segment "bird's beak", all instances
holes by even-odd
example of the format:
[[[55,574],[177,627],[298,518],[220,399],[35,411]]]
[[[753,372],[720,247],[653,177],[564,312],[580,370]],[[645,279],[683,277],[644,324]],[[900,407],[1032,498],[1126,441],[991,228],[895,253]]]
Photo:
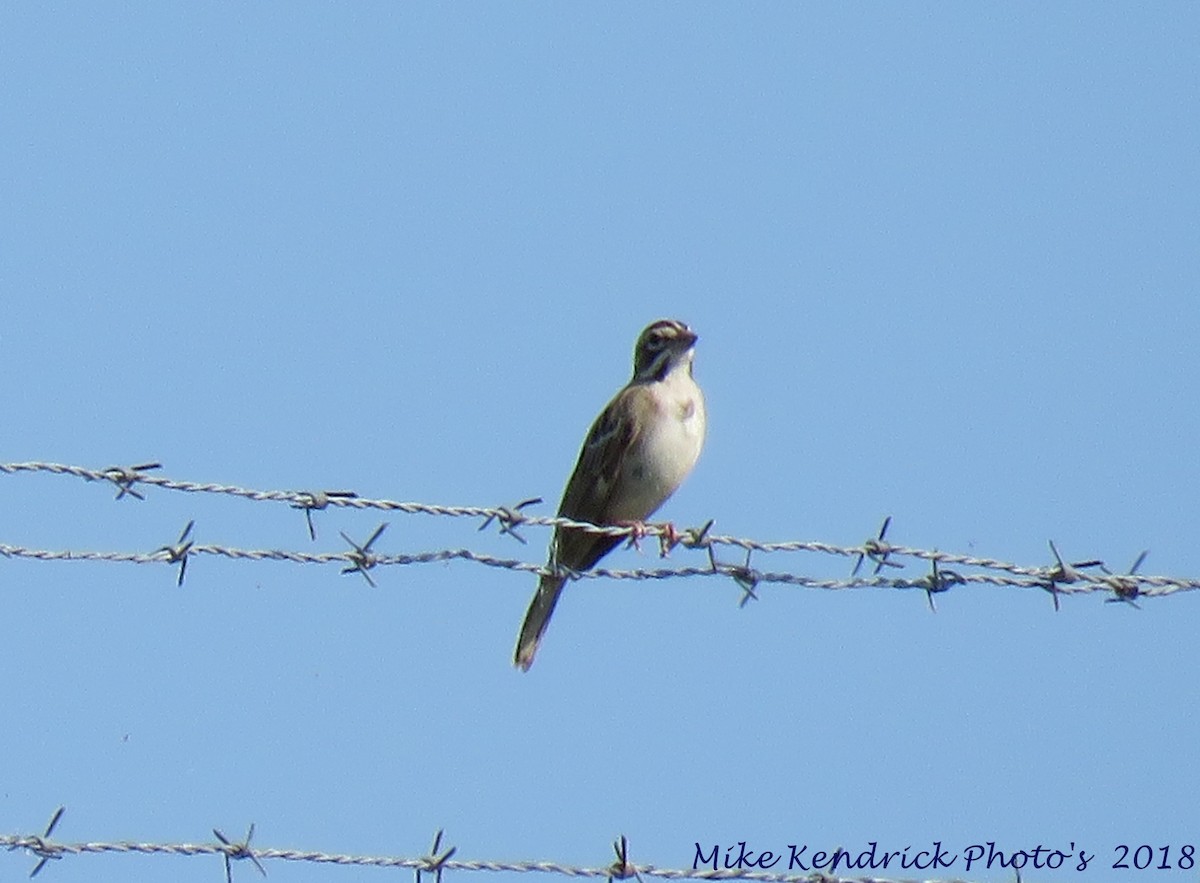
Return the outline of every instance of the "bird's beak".
[[[692,348],[698,340],[698,335],[689,328],[680,336],[680,341],[684,346],[684,348]]]

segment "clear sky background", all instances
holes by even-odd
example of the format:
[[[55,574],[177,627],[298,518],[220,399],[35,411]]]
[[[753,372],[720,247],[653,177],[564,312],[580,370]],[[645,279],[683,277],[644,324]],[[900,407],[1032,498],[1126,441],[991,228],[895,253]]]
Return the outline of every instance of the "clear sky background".
[[[0,458],[103,466],[161,460],[169,477],[282,489],[349,488],[372,497],[489,507],[541,495],[551,515],[590,420],[628,376],[634,337],[653,318],[678,316],[701,333],[695,371],[707,394],[711,429],[699,466],[661,516],[755,539],[860,543],[890,514],[894,542],[1045,566],[1051,537],[1072,561],[1096,557],[1123,571],[1147,547],[1146,573],[1200,576],[1197,376],[1200,327],[1200,6],[1073,3],[957,4],[134,4],[11,4],[0,15],[0,367],[5,385]],[[0,561],[0,677],[8,696],[0,743],[0,832],[30,833],[64,803],[63,840],[204,841],[257,824],[257,845],[419,856],[441,826],[462,857],[607,865],[613,837],[628,835],[634,861],[690,867],[697,842],[760,849],[970,846],[1087,848],[1092,868],[1024,879],[1195,879],[1196,871],[1111,871],[1116,845],[1200,846],[1197,597],[1189,592],[1131,607],[1094,596],[1066,598],[1059,614],[1040,590],[955,587],[931,614],[921,592],[764,587],[744,610],[730,578],[570,585],[530,674],[511,668],[511,649],[535,579],[465,562],[375,570],[378,589],[336,568],[199,558],[179,589],[168,566]],[[0,542],[46,549],[155,550],[194,519],[200,543],[337,552],[382,521],[379,513],[319,512],[317,543],[287,507],[162,491],[115,503],[112,488],[64,477],[0,476]],[[541,562],[549,535],[529,527],[527,548],[463,520],[394,515],[377,548],[387,554],[459,547]],[[45,868],[50,881],[219,880],[217,859],[78,857]],[[849,560],[774,554],[754,563],[817,577],[847,577]],[[390,873],[274,863],[273,881],[383,879]],[[611,567],[657,567],[651,548],[613,553]],[[0,855],[3,878],[21,878],[33,860]],[[1011,871],[963,871],[928,875],[1010,881]],[[669,564],[705,563],[703,553],[677,550]]]

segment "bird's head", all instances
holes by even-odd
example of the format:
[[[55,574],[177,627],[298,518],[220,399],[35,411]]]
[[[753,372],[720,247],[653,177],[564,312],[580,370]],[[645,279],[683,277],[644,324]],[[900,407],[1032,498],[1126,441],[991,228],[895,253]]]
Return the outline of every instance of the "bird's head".
[[[642,331],[636,343],[634,355],[634,378],[639,379],[662,379],[678,366],[686,366],[690,369],[694,346],[699,337],[687,325],[676,320],[663,320],[653,322]]]

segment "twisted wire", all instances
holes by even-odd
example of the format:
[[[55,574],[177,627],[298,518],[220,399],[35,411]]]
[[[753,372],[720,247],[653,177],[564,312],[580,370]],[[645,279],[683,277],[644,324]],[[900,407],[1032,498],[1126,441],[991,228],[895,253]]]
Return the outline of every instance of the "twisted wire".
[[[904,578],[878,576],[824,579],[786,572],[763,571],[736,564],[711,563],[704,566],[634,569],[597,568],[569,574],[574,579],[653,580],[699,577],[720,577],[827,590],[866,588],[915,589],[938,592],[949,589],[949,579],[939,585],[928,577]],[[1137,580],[1137,597],[1153,597],[1200,589],[1200,581],[1147,575],[1121,575],[1089,574],[1087,580],[1055,584],[1054,591],[1063,594],[1083,594],[1099,592],[1128,592],[1128,582]],[[463,560],[489,567],[541,575],[553,573],[546,566],[513,559],[507,559],[459,548],[408,554],[371,554],[367,567],[403,566]],[[354,552],[314,553],[286,550],[246,549],[196,544],[189,548],[188,555],[215,555],[233,560],[272,561],[319,565],[340,564],[357,571],[361,561]],[[0,543],[0,556],[43,561],[82,561],[145,564],[176,563],[169,550],[144,553],[33,549]],[[1049,590],[1053,569],[1020,568],[1031,576],[1011,576],[1000,573],[975,573],[955,574],[951,584],[973,584]]]
[[[79,466],[44,462],[22,462],[18,463],[0,463],[0,474],[43,473],[74,476],[89,481],[111,482],[121,487],[144,484],[180,492],[226,495],[257,502],[280,502],[301,508],[323,508],[327,506],[400,512],[406,514],[510,520],[514,511],[503,507],[455,506],[367,498],[347,493],[279,490],[259,490],[226,484],[193,482],[153,475],[133,467],[111,467],[99,470]],[[862,553],[861,547],[806,541],[770,542],[716,534],[705,537],[709,544],[734,546],[748,551],[769,552],[791,552],[804,551],[851,557]],[[522,515],[518,519],[520,524],[548,527],[565,527],[605,536],[630,537],[635,529],[628,526],[602,526],[561,517]],[[897,553],[948,563],[997,569],[1020,569],[1013,565],[991,559],[940,552],[894,547]],[[666,525],[647,524],[642,532],[646,536],[664,536]]]
[[[47,473],[110,483],[118,489],[117,497],[142,496],[136,487],[146,485],[182,492],[232,496],[256,502],[282,502],[307,513],[331,506],[437,516],[483,518],[483,528],[495,520],[502,531],[521,540],[517,527],[563,527],[636,541],[640,537],[657,537],[664,555],[675,546],[708,551],[708,565],[634,569],[596,568],[583,573],[566,572],[573,579],[655,580],[715,576],[733,578],[751,598],[756,584],[767,583],[831,590],[866,588],[919,589],[931,594],[945,591],[955,585],[975,584],[1044,589],[1054,594],[1111,593],[1114,600],[1126,601],[1200,589],[1200,579],[1098,571],[1099,560],[1073,565],[1024,566],[998,559],[890,544],[882,536],[855,546],[809,541],[768,542],[710,532],[712,523],[680,533],[671,525],[601,526],[559,517],[542,517],[523,514],[522,508],[538,500],[528,500],[514,507],[449,506],[359,497],[351,492],[258,490],[233,485],[184,481],[151,474],[160,464],[96,469],[46,462],[0,463],[0,474]],[[192,556],[214,555],[233,560],[278,561],[300,564],[342,564],[344,572],[362,572],[383,566],[403,566],[460,560],[490,567],[542,575],[550,572],[544,565],[457,548],[406,554],[380,554],[369,551],[382,526],[365,546],[342,552],[313,553],[278,549],[247,549],[183,541],[191,530],[191,524],[178,543],[147,552],[47,550],[0,543],[0,556],[43,561],[82,561],[135,563],[185,563]],[[751,553],[788,553],[808,552],[875,562],[875,575],[842,579],[819,579],[795,573],[761,570],[750,565]],[[899,558],[909,558],[932,565],[932,572],[919,578],[880,577],[882,567],[900,567]],[[745,564],[719,563],[713,550],[722,545],[746,551]],[[939,570],[947,565],[972,568],[978,572]]]
[[[437,873],[452,871],[471,872],[543,873],[579,878],[627,879],[634,878],[656,878],[670,880],[741,880],[759,883],[915,883],[918,881],[868,876],[844,877],[817,872],[790,874],[742,869],[675,869],[619,861],[607,867],[585,867],[550,861],[457,860],[443,856],[410,857],[361,855],[251,846],[248,842],[185,843],[107,842],[56,842],[42,835],[0,835],[0,849],[24,850],[40,859],[36,872],[48,861],[70,856],[93,854],[198,856],[220,856],[227,860],[280,861],[360,867],[392,868]]]

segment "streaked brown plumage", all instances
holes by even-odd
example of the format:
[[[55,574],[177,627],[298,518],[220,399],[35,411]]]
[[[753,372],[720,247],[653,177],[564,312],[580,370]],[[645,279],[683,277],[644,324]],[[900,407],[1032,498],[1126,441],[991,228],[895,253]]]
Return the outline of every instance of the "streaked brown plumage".
[[[648,325],[635,345],[633,379],[607,404],[590,429],[558,509],[559,516],[602,525],[643,522],[659,508],[679,486],[696,463],[704,439],[706,418],[703,397],[692,376],[693,347],[698,338],[685,324],[672,320],[661,320]],[[515,666],[528,671],[567,578],[552,575],[541,577],[522,626],[514,658]],[[551,545],[549,566],[581,572],[590,568],[622,541],[620,537],[607,537],[578,530],[556,529]]]

